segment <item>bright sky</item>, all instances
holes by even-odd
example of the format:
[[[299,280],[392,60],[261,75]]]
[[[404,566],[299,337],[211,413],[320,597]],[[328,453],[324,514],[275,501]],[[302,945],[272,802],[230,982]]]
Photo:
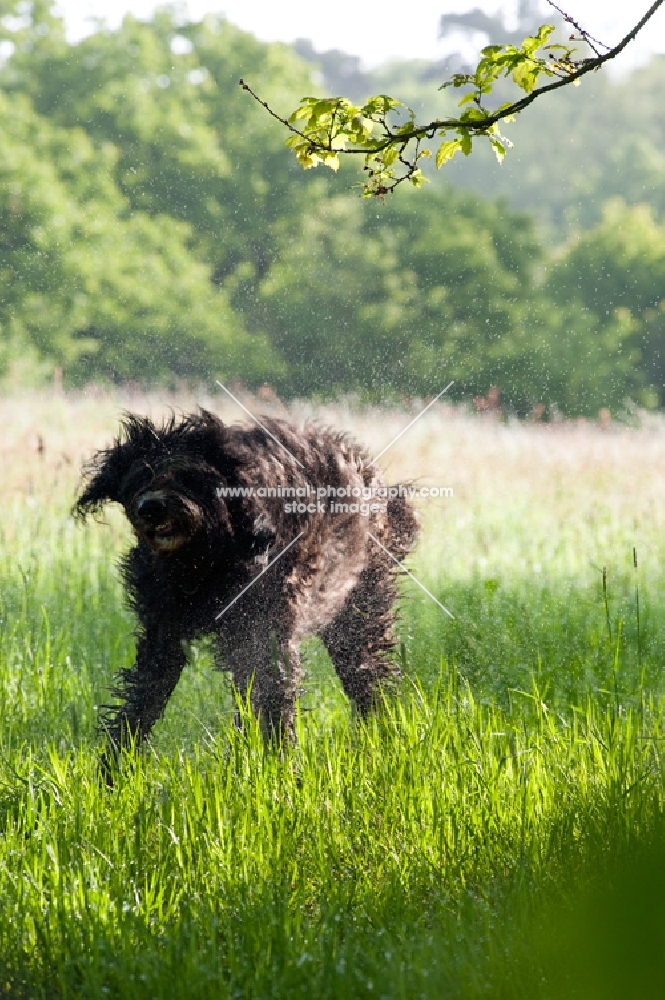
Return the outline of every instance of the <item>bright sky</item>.
[[[185,9],[193,20],[208,12],[222,12],[233,23],[267,41],[278,40],[289,42],[299,37],[310,38],[317,49],[339,48],[351,54],[360,55],[367,66],[373,66],[392,57],[415,58],[434,58],[444,53],[437,40],[438,19],[442,13],[459,12],[480,6],[490,14],[500,9],[513,16],[517,8],[517,0],[419,0],[415,3],[407,4],[393,0],[356,0],[190,0]],[[616,44],[650,6],[651,0],[637,0],[631,4],[623,0],[558,0],[558,4],[595,36],[607,44]],[[60,0],[59,7],[68,24],[71,38],[79,38],[91,30],[89,17],[103,17],[110,26],[117,25],[127,10],[139,17],[148,17],[157,4],[152,0]],[[665,5],[631,45],[625,63],[632,64],[643,60],[652,52],[665,52]]]

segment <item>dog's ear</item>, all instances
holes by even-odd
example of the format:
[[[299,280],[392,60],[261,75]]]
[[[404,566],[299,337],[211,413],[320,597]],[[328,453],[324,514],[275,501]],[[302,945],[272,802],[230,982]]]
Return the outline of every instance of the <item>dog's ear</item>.
[[[106,502],[119,501],[119,489],[127,464],[126,446],[118,445],[112,448],[98,452],[85,466],[83,471],[81,491],[73,507],[74,516],[84,519],[89,514],[99,512]]]
[[[73,507],[73,515],[85,520],[86,515],[99,512],[106,502],[121,502],[120,491],[122,481],[132,464],[140,454],[148,455],[164,448],[160,438],[160,433],[149,419],[126,414],[122,422],[121,432],[110,448],[98,451],[84,467],[82,477],[81,491]]]

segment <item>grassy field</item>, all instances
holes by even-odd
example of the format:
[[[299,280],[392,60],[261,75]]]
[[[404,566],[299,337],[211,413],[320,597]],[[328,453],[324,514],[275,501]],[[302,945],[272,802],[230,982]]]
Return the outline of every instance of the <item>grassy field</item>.
[[[114,790],[99,784],[95,708],[106,700],[112,674],[132,659],[131,617],[125,608],[114,562],[130,537],[117,512],[81,528],[69,516],[81,461],[112,436],[122,407],[157,413],[202,402],[232,421],[239,413],[217,396],[169,399],[96,395],[75,397],[37,395],[0,400],[3,439],[0,445],[0,998],[243,998],[637,998],[661,997],[665,965],[665,504],[665,426],[508,425],[437,406],[390,449],[382,462],[391,479],[453,487],[453,497],[421,503],[423,541],[407,565],[455,616],[452,621],[410,580],[404,580],[399,629],[406,676],[400,696],[367,725],[353,719],[321,646],[307,645],[308,686],[300,707],[298,745],[281,753],[264,747],[251,718],[241,734],[232,726],[233,694],[201,643],[146,751],[127,761]],[[298,421],[313,416],[351,431],[375,453],[416,413],[303,407],[291,411]]]

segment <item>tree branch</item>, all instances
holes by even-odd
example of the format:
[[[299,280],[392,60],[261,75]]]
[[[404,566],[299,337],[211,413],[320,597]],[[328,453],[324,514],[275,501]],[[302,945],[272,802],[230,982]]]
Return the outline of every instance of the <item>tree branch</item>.
[[[511,46],[488,46],[474,74],[458,74],[442,86],[473,86],[474,92],[465,96],[460,103],[476,105],[456,118],[436,119],[422,125],[417,124],[411,111],[412,125],[389,126],[386,115],[401,103],[383,95],[371,99],[362,107],[355,107],[345,98],[326,99],[303,98],[299,109],[288,118],[280,116],[241,79],[240,85],[293,135],[289,142],[305,169],[323,162],[336,169],[339,155],[363,155],[369,176],[364,193],[384,195],[406,180],[418,185],[423,181],[417,162],[430,152],[419,148],[421,140],[454,131],[462,138],[443,143],[437,154],[437,167],[459,150],[469,155],[472,136],[487,135],[500,158],[504,155],[506,142],[498,135],[497,124],[519,114],[543,95],[574,83],[618,56],[634,39],[665,1],[656,0],[638,22],[615,47],[609,48],[595,39],[552,1],[547,1],[577,32],[595,53],[595,57],[573,60],[573,49],[563,45],[545,45],[553,27],[543,25],[536,36],[525,39],[521,49]],[[482,96],[490,93],[497,78],[511,75],[527,95],[489,112],[482,105]],[[540,74],[558,77],[554,81],[541,86],[535,85]],[[416,141],[415,155],[409,159],[404,155],[407,145]],[[396,176],[392,167],[394,161],[407,167],[404,174]],[[538,48],[549,49],[549,61],[535,55]],[[306,118],[306,124],[300,129],[293,123]],[[380,130],[375,139],[372,133],[376,125]],[[598,47],[608,49],[602,54]]]

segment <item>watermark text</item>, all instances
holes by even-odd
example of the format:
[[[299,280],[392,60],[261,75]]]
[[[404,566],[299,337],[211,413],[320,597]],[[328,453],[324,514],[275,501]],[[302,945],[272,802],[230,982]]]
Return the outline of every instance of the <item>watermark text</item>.
[[[275,499],[284,501],[285,513],[356,514],[363,516],[387,512],[387,502],[394,499],[453,498],[453,488],[445,486],[416,486],[410,485],[374,486],[317,486],[307,483],[300,486],[248,486],[218,487],[216,493],[219,498],[248,498]]]

